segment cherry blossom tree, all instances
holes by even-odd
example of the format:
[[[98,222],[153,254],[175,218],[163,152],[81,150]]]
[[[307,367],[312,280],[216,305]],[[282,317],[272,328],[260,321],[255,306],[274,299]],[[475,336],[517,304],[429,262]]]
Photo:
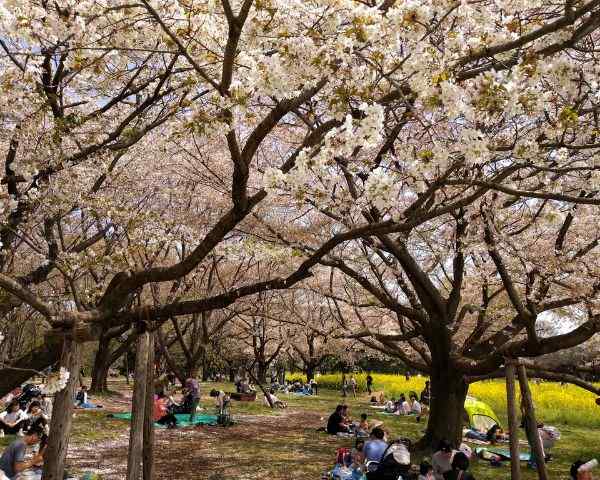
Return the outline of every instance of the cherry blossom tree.
[[[405,2],[384,10],[372,8],[358,22],[365,42],[360,54],[375,66],[382,82],[391,82],[397,89],[375,103],[354,98],[362,118],[349,116],[321,145],[304,151],[289,174],[271,173],[271,188],[294,204],[305,203],[305,224],[323,223],[304,247],[295,240],[299,233],[311,237],[309,227],[272,237],[311,256],[317,249],[321,230],[344,231],[363,223],[399,222],[399,233],[370,235],[342,244],[319,261],[338,272],[326,294],[339,305],[339,315],[351,337],[404,361],[408,366],[431,375],[432,409],[423,445],[431,445],[441,438],[460,441],[462,408],[470,380],[496,374],[506,357],[534,357],[580,344],[597,333],[599,326],[598,308],[597,231],[590,227],[598,213],[598,81],[598,3],[593,3],[505,2]],[[575,310],[583,311],[583,321],[557,335],[545,336],[538,331],[540,320],[570,315]],[[348,280],[340,296],[340,273]],[[343,312],[343,301],[351,307]]]
[[[97,338],[110,329],[147,321],[156,325],[174,318],[227,308],[254,294],[291,288],[324,265],[341,273],[369,295],[357,304],[389,312],[380,325],[352,335],[431,370],[434,400],[427,439],[458,437],[458,417],[442,425],[441,404],[457,413],[466,392],[465,374],[485,374],[499,367],[504,355],[535,356],[582,342],[597,332],[595,261],[597,241],[590,226],[597,208],[598,50],[599,0],[552,2],[541,0],[432,1],[272,0],[61,1],[28,0],[0,5],[0,66],[2,74],[0,149],[6,154],[2,183],[0,287],[10,294],[2,309],[27,304],[63,343],[63,360],[76,367],[76,343]],[[229,283],[214,293],[185,296],[185,287],[217,255],[235,259],[253,249],[280,263],[273,277]],[[546,339],[536,333],[538,316],[559,308],[580,308],[587,318],[572,331]],[[483,310],[482,319],[470,332],[488,342],[463,351],[455,341]],[[51,439],[52,457],[44,478],[60,478],[65,450]],[[352,321],[361,323],[360,308],[352,308]],[[54,350],[45,342],[36,359]],[[497,301],[502,312],[490,312]]]

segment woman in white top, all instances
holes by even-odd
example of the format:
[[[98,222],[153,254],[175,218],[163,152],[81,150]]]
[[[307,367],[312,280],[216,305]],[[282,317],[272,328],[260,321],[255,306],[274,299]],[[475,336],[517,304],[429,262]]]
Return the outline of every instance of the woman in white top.
[[[26,413],[20,409],[18,402],[13,402],[8,407],[6,411],[0,413],[0,434],[17,434],[27,427],[28,423],[28,417]]]
[[[411,413],[416,414],[417,416],[421,415],[422,411],[422,408],[416,397],[412,396],[414,397],[411,397],[412,402],[411,405]]]

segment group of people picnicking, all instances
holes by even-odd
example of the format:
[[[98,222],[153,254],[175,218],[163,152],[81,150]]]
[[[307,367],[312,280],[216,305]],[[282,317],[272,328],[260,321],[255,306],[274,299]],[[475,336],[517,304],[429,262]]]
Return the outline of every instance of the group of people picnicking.
[[[360,414],[360,420],[352,421],[348,405],[337,405],[334,412],[328,418],[326,432],[332,435],[356,436],[355,446],[342,462],[363,473],[367,480],[407,479],[430,480],[475,480],[469,469],[472,451],[464,444],[458,449],[453,449],[449,442],[442,440],[431,458],[431,463],[423,462],[419,465],[410,465],[409,440],[390,441],[381,421],[371,421],[366,413]],[[39,478],[46,450],[51,401],[29,384],[24,390],[17,389],[3,399],[7,409],[0,413],[0,436],[15,434],[16,438],[4,451],[0,459],[0,480],[18,480],[22,478]],[[193,423],[200,401],[200,385],[194,377],[185,381],[182,400],[178,402],[158,383],[154,403],[154,418],[156,422],[170,428],[177,427],[177,414],[189,414],[189,423]],[[398,415],[414,415],[418,418],[427,412],[430,398],[429,381],[419,396],[414,392],[410,392],[407,399],[404,394],[387,401],[381,397],[371,397],[371,402],[380,404],[386,412]],[[305,383],[295,380],[282,385],[273,383],[264,400],[265,405],[284,409],[288,405],[276,396],[276,390],[289,392],[310,390],[310,394],[317,394],[316,380]],[[579,460],[572,465],[570,472],[571,480],[593,480],[592,471],[599,462]],[[228,415],[229,395],[222,390],[212,389],[210,395],[214,400],[218,416]],[[494,425],[486,432],[480,432],[481,438],[493,444],[499,441],[507,441],[509,435],[498,425]],[[86,386],[82,385],[74,398],[76,408],[102,408],[90,401]],[[237,392],[244,393],[254,391],[253,386],[246,378],[240,378],[236,385]],[[367,392],[373,394],[373,378],[367,375]],[[351,375],[349,383],[351,391],[355,391],[356,386]],[[33,472],[33,476],[21,477],[22,472]]]
[[[14,480],[26,472],[32,472],[35,479],[40,477],[47,445],[49,416],[51,412],[51,404],[48,398],[44,397],[39,389],[33,385],[26,385],[23,389],[19,388],[14,390],[2,399],[5,409],[0,414],[0,437],[13,434],[15,438],[3,452],[0,458],[0,480]],[[32,455],[28,456],[29,450],[32,450]]]
[[[301,379],[298,379],[286,380],[282,383],[278,382],[276,379],[272,379],[271,386],[271,390],[276,392],[278,391],[286,394],[290,393],[307,396],[318,395],[318,382],[313,378],[305,382]]]
[[[459,449],[454,449],[448,441],[441,440],[431,458],[431,463],[423,462],[419,465],[411,465],[407,439],[390,442],[381,422],[369,422],[367,414],[362,414],[359,421],[353,421],[350,416],[349,406],[340,404],[328,418],[326,432],[332,435],[356,437],[354,449],[338,458],[336,469],[342,466],[351,467],[352,476],[336,475],[334,470],[333,479],[344,478],[375,480],[401,479],[434,480],[475,480],[469,469],[474,453],[468,445],[462,443]],[[398,415],[415,415],[418,422],[421,416],[427,414],[431,396],[429,380],[419,397],[415,392],[408,393],[408,399],[404,394],[386,401],[383,392],[377,395],[373,388],[373,378],[367,375],[367,388],[371,402],[377,408],[381,408],[387,413]],[[497,423],[487,430],[467,435],[467,439],[482,440],[492,445],[501,442],[508,442],[509,436]],[[598,464],[595,460],[587,461],[579,460],[573,464],[569,472],[572,480],[593,480],[592,471]],[[538,424],[537,433],[543,441],[553,428]],[[531,435],[537,430],[528,428],[525,415],[523,411],[523,421],[521,426],[525,430],[531,448]],[[538,468],[532,447],[532,453],[528,463],[531,468]],[[543,451],[544,461],[549,461],[552,456],[548,453]],[[350,392],[354,391],[351,375],[349,382]],[[346,396],[347,392],[343,387],[341,395]],[[349,470],[345,470],[345,475],[350,475]]]
[[[341,431],[348,433],[353,431],[357,433],[354,448],[349,452],[345,449],[338,449],[338,464],[333,472],[333,479],[401,480],[476,480],[469,467],[474,454],[467,445],[461,444],[457,450],[446,440],[441,440],[431,457],[431,463],[424,461],[417,465],[411,464],[410,451],[410,441],[406,439],[388,440],[389,435],[380,424],[370,429],[365,414],[361,415],[361,421],[352,423],[349,417],[349,410],[347,406],[338,406],[335,411],[329,418],[327,432],[334,435]],[[592,470],[598,466],[597,460],[585,461],[579,460],[572,464],[569,472],[571,480],[594,480]],[[368,432],[368,437],[359,435],[359,431]],[[341,474],[343,465],[347,469]]]

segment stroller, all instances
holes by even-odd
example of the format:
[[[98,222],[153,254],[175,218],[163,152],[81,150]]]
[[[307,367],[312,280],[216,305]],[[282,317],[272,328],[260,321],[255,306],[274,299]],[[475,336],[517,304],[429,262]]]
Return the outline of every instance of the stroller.
[[[410,447],[410,440],[403,438],[391,443],[384,452],[380,461],[370,461],[366,464],[368,480],[403,480],[407,479],[411,468],[409,451]]]
[[[31,384],[25,384],[22,389],[22,393],[14,400],[19,403],[20,409],[25,411],[28,405],[32,399],[38,397],[42,395],[42,391],[37,385]]]

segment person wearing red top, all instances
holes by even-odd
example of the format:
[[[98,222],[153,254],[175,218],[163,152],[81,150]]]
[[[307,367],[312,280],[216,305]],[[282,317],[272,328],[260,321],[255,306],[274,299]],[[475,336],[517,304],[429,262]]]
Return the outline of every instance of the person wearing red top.
[[[177,425],[177,420],[174,414],[169,412],[169,399],[162,392],[155,396],[153,412],[154,421],[162,425],[166,425],[168,429],[169,428],[175,428]]]

